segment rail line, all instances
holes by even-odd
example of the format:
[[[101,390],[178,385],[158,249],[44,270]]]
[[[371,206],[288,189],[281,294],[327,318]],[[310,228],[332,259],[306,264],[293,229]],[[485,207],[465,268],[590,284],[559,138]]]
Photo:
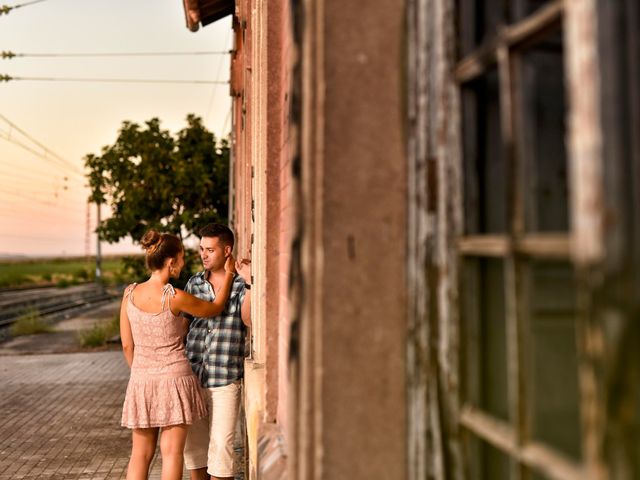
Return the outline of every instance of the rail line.
[[[22,316],[32,311],[37,312],[48,324],[62,318],[67,318],[92,309],[116,298],[116,293],[108,290],[101,286],[94,284],[86,284],[77,286],[62,288],[51,287],[0,291],[0,340],[7,338],[10,326]]]

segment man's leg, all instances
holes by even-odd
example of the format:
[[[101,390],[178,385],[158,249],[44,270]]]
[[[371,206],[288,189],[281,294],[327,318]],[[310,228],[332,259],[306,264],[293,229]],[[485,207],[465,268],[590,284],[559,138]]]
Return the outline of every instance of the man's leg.
[[[209,444],[210,415],[194,422],[188,429],[184,451],[185,466],[189,470],[191,480],[209,480],[209,476],[207,472]],[[211,396],[208,389],[202,389],[202,394],[208,406],[209,412],[211,412]]]
[[[206,467],[198,469],[190,470],[190,479],[193,480],[208,480],[211,478],[210,477],[207,472],[207,467]]]
[[[241,384],[237,382],[226,386],[210,389],[212,401],[210,413],[210,428],[208,472],[213,480],[233,480],[235,472],[234,463],[234,441],[240,404]]]

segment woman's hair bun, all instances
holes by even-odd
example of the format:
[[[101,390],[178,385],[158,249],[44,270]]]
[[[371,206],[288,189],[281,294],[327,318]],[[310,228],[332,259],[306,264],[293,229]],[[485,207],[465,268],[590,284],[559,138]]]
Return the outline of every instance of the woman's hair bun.
[[[154,230],[149,230],[142,238],[140,242],[143,248],[147,250],[151,249],[156,246],[161,242],[162,236],[160,233]]]

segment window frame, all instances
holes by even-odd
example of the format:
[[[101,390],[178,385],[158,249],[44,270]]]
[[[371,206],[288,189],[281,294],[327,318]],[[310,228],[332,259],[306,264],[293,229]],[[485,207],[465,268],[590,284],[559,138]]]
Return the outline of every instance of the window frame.
[[[478,78],[497,66],[498,75],[502,146],[507,166],[507,231],[503,234],[463,234],[458,238],[457,249],[460,265],[468,258],[483,257],[501,258],[504,263],[505,301],[505,317],[507,332],[507,386],[509,421],[505,422],[461,399],[459,422],[465,435],[471,434],[497,448],[510,458],[510,478],[527,478],[530,469],[554,479],[563,480],[585,480],[588,470],[587,453],[583,451],[583,462],[576,462],[549,445],[531,439],[528,430],[530,410],[527,405],[525,374],[523,364],[527,340],[525,336],[527,315],[523,308],[525,263],[534,260],[557,260],[574,264],[574,240],[571,227],[574,211],[569,211],[570,231],[554,233],[526,232],[523,196],[520,180],[521,159],[516,152],[518,114],[515,104],[519,80],[515,71],[523,50],[546,36],[564,22],[566,14],[564,0],[553,0],[516,23],[500,27],[496,35],[461,58],[454,67],[453,76],[460,93],[464,85]],[[584,382],[579,382],[581,404],[588,392]],[[576,317],[576,335],[581,336],[580,319]],[[458,24],[471,20],[457,17]],[[571,176],[567,181],[571,184],[576,180]],[[579,365],[577,376],[584,367]],[[582,423],[582,429],[591,427]],[[568,42],[565,34],[562,43]]]

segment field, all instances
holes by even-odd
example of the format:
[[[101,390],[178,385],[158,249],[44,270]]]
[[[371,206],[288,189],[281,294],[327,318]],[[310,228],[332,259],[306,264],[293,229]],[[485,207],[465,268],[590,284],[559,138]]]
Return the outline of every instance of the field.
[[[13,261],[0,261],[0,287],[13,287],[21,285],[42,285],[47,284],[51,285],[66,286],[95,280],[95,258],[88,262],[83,258],[55,258],[53,259],[40,259]],[[123,260],[119,257],[108,257],[101,261],[104,281],[111,282],[117,281],[117,277]]]

